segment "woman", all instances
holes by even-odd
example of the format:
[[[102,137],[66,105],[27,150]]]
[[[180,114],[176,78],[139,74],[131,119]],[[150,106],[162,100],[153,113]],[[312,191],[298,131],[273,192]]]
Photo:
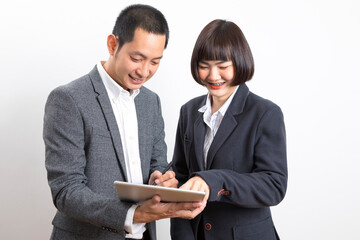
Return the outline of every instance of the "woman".
[[[191,69],[194,80],[208,89],[208,94],[193,99],[182,106],[178,126],[173,161],[173,167],[182,189],[205,191],[206,196],[198,216],[192,220],[176,219],[171,219],[171,233],[172,239],[186,240],[197,239],[215,239],[268,240],[279,239],[273,223],[269,206],[277,205],[285,196],[287,181],[287,172],[285,130],[282,111],[277,105],[250,92],[245,82],[252,78],[254,71],[254,64],[251,50],[240,28],[232,22],[221,20],[214,20],[203,29],[198,38],[193,51],[191,62]]]

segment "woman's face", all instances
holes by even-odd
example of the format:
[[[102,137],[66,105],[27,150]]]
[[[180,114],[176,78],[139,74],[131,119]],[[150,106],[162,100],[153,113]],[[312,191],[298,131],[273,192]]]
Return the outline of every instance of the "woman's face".
[[[201,60],[198,65],[198,70],[199,76],[202,82],[206,87],[211,95],[213,100],[219,100],[225,102],[235,90],[237,86],[232,86],[231,84],[233,80],[234,74],[234,69],[232,61],[215,60]]]

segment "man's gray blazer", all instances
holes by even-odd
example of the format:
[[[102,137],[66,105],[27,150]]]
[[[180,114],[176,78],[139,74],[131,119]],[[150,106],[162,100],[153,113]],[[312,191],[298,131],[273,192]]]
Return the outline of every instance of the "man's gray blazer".
[[[48,172],[48,181],[50,186],[54,204],[58,210],[53,221],[54,229],[52,239],[124,239],[125,233],[124,226],[125,216],[132,203],[120,201],[113,183],[115,180],[126,181],[127,179],[120,134],[108,95],[96,67],[90,73],[66,85],[58,87],[50,93],[45,108],[43,136],[46,149],[46,168]],[[144,184],[148,181],[150,174],[157,169],[161,171],[167,163],[166,156],[166,145],[164,141],[164,124],[161,112],[160,100],[156,94],[143,86],[135,100],[138,123],[139,147]],[[147,225],[151,239],[155,239],[155,222]]]

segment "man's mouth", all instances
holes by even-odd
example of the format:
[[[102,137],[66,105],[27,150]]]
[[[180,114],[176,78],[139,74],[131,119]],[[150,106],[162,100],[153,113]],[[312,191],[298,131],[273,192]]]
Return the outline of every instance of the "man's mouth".
[[[135,78],[129,74],[129,77],[134,81],[138,83],[144,82],[142,81],[145,79],[141,78]]]

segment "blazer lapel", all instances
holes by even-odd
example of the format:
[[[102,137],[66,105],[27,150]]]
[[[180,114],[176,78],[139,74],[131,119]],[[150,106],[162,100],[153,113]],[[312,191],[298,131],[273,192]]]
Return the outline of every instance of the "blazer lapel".
[[[248,87],[244,84],[239,86],[239,87],[233,98],[231,103],[228,108],[222,121],[212,143],[208,152],[207,163],[207,169],[210,169],[212,163],[216,153],[224,143],[231,134],[238,124],[237,120],[236,120],[235,116],[241,114],[245,105],[246,99],[249,93]]]
[[[144,104],[149,100],[142,93],[143,88],[141,88],[139,93],[134,100],[135,104],[137,117],[138,127],[138,142],[140,147],[139,151],[141,162],[141,166],[143,178],[144,181],[149,178],[149,165],[144,161],[142,160],[146,159],[145,152],[141,150],[141,146],[146,146],[147,142],[151,141],[148,137],[152,135],[149,132],[150,127],[149,129],[147,122],[149,122],[149,111],[152,111],[149,108],[148,104]],[[148,182],[143,182],[146,183]]]
[[[194,144],[196,160],[197,166],[193,166],[195,171],[201,171],[205,170],[204,161],[204,151],[203,153],[204,147],[204,142],[206,130],[206,126],[203,120],[203,113],[199,112],[194,123]]]
[[[96,67],[96,65],[89,74],[92,83],[94,88],[94,91],[98,94],[97,98],[99,102],[101,108],[112,138],[113,143],[117,156],[118,160],[120,164],[122,173],[126,180],[128,181],[126,172],[126,168],[122,145],[119,129],[117,125],[116,119],[105,87],[100,76]]]

